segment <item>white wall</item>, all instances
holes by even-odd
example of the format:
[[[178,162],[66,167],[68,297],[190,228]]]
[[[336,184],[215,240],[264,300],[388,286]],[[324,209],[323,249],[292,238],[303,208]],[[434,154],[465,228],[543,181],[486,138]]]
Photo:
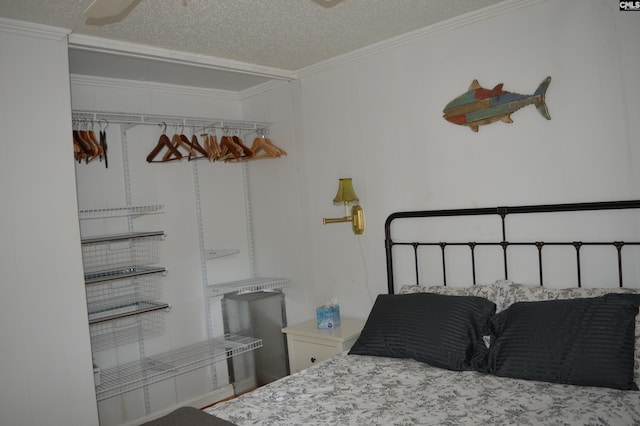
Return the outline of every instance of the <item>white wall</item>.
[[[281,247],[289,261],[310,273],[296,283],[305,289],[289,290],[287,304],[295,309],[290,322],[314,317],[314,307],[332,297],[339,297],[343,316],[366,317],[376,293],[386,292],[383,222],[390,212],[404,210],[629,199],[640,197],[638,173],[640,127],[636,118],[640,112],[640,59],[635,41],[640,39],[637,14],[618,11],[617,3],[597,0],[506,2],[478,20],[473,15],[428,29],[410,41],[303,77],[298,86],[277,89],[244,103],[252,106],[263,100],[272,111],[289,111],[288,120],[295,120],[297,159],[296,169],[273,181],[282,193],[300,193],[300,219],[281,225],[281,217],[268,200],[254,202],[254,214],[273,229],[259,232],[257,259],[267,256],[273,245]],[[513,124],[497,123],[481,127],[478,133],[443,120],[441,112],[447,103],[465,91],[474,78],[489,89],[502,82],[506,91],[531,94],[547,75],[553,78],[546,97],[552,120],[544,120],[532,105],[512,114]],[[343,211],[331,204],[339,177],[351,177],[366,214],[367,229],[363,236],[353,236],[347,224],[321,225],[322,216],[339,216]],[[301,223],[302,250],[294,238],[296,221]]]
[[[134,231],[164,231],[167,237],[161,244],[161,258],[159,264],[168,270],[163,282],[162,300],[172,306],[170,312],[164,315],[165,327],[164,335],[144,340],[144,354],[150,356],[207,340],[209,323],[214,337],[224,334],[220,298],[213,298],[209,306],[203,282],[194,176],[194,166],[197,170],[204,243],[206,249],[239,249],[240,254],[206,261],[208,283],[213,284],[249,278],[251,274],[243,185],[242,164],[211,163],[205,160],[147,164],[146,156],[154,147],[164,128],[157,125],[140,125],[127,128],[111,122],[107,130],[109,169],[100,161],[76,165],[79,205],[82,210],[126,206],[123,155],[127,154],[132,205],[164,205],[163,214],[139,217],[133,221]],[[241,120],[241,105],[234,93],[202,89],[72,76],[72,105],[74,110],[89,110]],[[160,412],[200,397],[229,383],[225,362],[215,380],[207,369],[203,369],[149,386],[149,409],[146,413],[143,389],[136,390],[99,402],[100,425],[117,425]],[[138,359],[141,352],[136,343],[93,353],[100,368],[108,368]],[[127,232],[127,221],[115,219],[81,220],[82,237],[87,237]],[[166,131],[170,139],[177,130],[191,136],[194,129],[169,126]],[[212,311],[207,317],[207,305]],[[195,129],[198,136],[203,129]]]
[[[243,112],[246,119],[273,123],[269,135],[274,143],[286,151],[287,155],[275,160],[253,162],[249,164],[249,171],[254,242],[257,276],[288,277],[291,285],[285,289],[288,320],[288,324],[294,324],[309,316],[309,306],[313,306],[316,298],[314,287],[311,280],[313,259],[309,251],[311,245],[308,239],[311,218],[301,213],[307,210],[308,199],[314,194],[307,193],[307,169],[303,166],[305,146],[301,128],[302,120],[300,104],[300,83],[293,81],[279,86],[260,95],[243,100]]]
[[[223,94],[167,88],[74,78],[72,96],[74,108],[264,120],[274,122],[271,137],[290,154],[280,159],[249,164],[257,275],[290,277],[293,285],[286,290],[289,324],[313,317],[315,307],[331,297],[339,297],[343,316],[366,317],[376,293],[386,292],[383,223],[389,213],[399,210],[638,198],[639,126],[634,118],[640,113],[640,61],[634,41],[640,39],[636,14],[617,11],[616,4],[598,0],[507,2],[477,20],[474,15],[425,30],[409,41],[330,67],[241,101]],[[96,424],[96,418],[84,300],[71,147],[65,38],[43,38],[3,31],[0,45],[1,123],[6,135],[2,148],[2,235],[3,282],[0,320],[3,345],[0,384],[0,416],[14,424]],[[204,336],[206,325],[199,264],[186,253],[197,253],[190,164],[147,165],[142,158],[154,145],[159,129],[145,127],[128,130],[130,155],[139,161],[132,170],[132,193],[135,204],[167,204],[166,213],[139,225],[168,231],[162,254],[168,270],[166,299],[176,307],[168,316],[169,335],[149,343],[148,353]],[[212,248],[241,248],[241,255],[210,264],[210,282],[244,277],[248,269],[244,203],[238,199],[240,168],[200,164],[201,187],[206,182],[204,238]],[[546,122],[531,105],[513,114],[514,124],[497,123],[481,128],[478,134],[442,120],[442,108],[477,79],[487,88],[503,82],[506,90],[530,94],[547,74],[553,77],[547,98],[552,120]],[[322,216],[341,216],[342,209],[332,205],[339,177],[351,176],[366,213],[367,229],[363,236],[353,236],[347,224],[321,225]],[[78,169],[81,208],[91,208],[122,200],[122,180],[114,177],[109,186],[94,194],[90,188],[108,173],[97,163]],[[135,409],[123,403],[112,412],[111,422],[140,415],[139,398]],[[114,150],[112,174],[117,175],[119,132],[115,126],[108,132]],[[33,151],[32,145],[18,144],[28,131],[30,141],[54,141]],[[162,388],[160,401],[166,402],[171,393]],[[48,363],[40,356],[46,349]]]
[[[67,57],[66,32],[53,28],[29,25],[0,19],[0,126],[4,138],[0,146],[0,193],[3,199],[0,214],[0,268],[2,275],[0,288],[0,421],[4,425],[98,425],[93,379],[82,266],[71,136],[71,117]]]

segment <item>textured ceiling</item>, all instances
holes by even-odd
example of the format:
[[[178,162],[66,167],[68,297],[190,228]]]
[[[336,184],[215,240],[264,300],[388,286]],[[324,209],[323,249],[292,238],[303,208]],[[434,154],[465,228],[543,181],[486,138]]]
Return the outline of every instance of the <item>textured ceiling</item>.
[[[93,0],[0,0],[0,17],[68,28],[75,34],[97,37],[267,67],[288,71],[295,71],[361,48],[497,3],[503,0],[343,0],[329,8],[320,6],[321,0],[140,0],[137,5],[122,21],[100,26],[86,25],[83,12]]]

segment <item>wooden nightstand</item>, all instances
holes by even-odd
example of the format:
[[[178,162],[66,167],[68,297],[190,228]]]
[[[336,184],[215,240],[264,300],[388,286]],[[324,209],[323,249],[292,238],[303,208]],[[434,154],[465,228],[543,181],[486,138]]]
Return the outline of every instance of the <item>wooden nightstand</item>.
[[[310,366],[317,362],[322,361],[351,348],[357,339],[365,323],[365,320],[349,319],[341,319],[341,326],[334,329],[318,329],[316,319],[299,324],[281,329],[286,334],[287,340],[290,372],[294,373]]]

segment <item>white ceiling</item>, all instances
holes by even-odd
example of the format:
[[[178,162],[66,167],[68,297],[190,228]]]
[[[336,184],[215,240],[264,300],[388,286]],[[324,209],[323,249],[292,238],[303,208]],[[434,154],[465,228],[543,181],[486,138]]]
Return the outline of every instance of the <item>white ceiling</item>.
[[[329,8],[321,6],[322,0],[142,0],[122,21],[101,26],[87,25],[83,13],[93,0],[0,0],[0,17],[70,29],[70,68],[72,73],[97,76],[151,81],[235,91],[242,91],[274,78],[293,79],[300,70],[371,45],[498,3],[504,0],[343,0]]]

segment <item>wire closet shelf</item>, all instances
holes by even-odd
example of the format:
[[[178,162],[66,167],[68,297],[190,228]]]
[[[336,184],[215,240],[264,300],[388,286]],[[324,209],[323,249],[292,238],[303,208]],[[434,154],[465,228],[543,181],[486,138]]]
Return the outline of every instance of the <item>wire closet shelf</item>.
[[[272,278],[254,277],[246,279],[230,282],[209,285],[207,291],[209,297],[214,297],[223,295],[229,293],[236,293],[240,294],[264,291],[277,291],[289,286],[289,280],[284,278]]]
[[[101,384],[95,388],[98,401],[174,377],[250,351],[262,347],[262,340],[254,338],[228,334],[223,337],[214,338],[161,354],[152,356],[113,368],[101,371]]]
[[[134,218],[145,215],[155,214],[159,214],[163,213],[164,205],[160,204],[155,205],[132,206],[112,208],[106,208],[84,209],[79,210],[79,220],[114,218],[121,217],[129,217]]]
[[[144,125],[156,125],[192,127],[212,129],[230,129],[242,131],[253,131],[257,132],[266,131],[272,124],[268,122],[235,120],[188,116],[180,116],[116,112],[85,110],[72,110],[72,119],[76,122],[99,123],[106,126],[110,123],[124,124],[129,126]]]

